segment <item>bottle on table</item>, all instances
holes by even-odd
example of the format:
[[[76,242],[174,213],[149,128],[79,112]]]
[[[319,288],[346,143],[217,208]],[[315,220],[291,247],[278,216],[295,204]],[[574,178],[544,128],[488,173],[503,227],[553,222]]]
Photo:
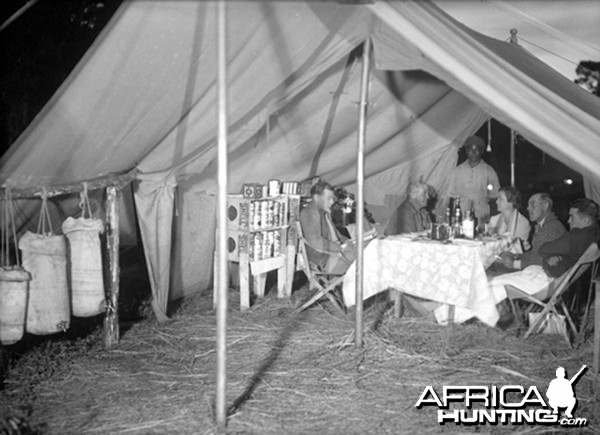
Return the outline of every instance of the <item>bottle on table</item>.
[[[474,223],[474,236],[476,237],[478,234],[480,229],[479,228],[479,220],[476,215],[475,213],[474,206],[472,206],[471,209],[471,215],[473,219]]]
[[[454,211],[454,233],[455,237],[460,237],[462,232],[462,225],[463,217],[460,202],[460,197],[456,197],[455,199],[454,206],[455,204]]]
[[[446,212],[445,223],[449,226],[453,225],[452,224],[452,221],[451,208],[449,207],[446,208]]]
[[[475,235],[475,223],[472,212],[468,211],[466,211],[464,221],[463,219],[462,228],[462,233],[465,238],[470,239],[474,239]]]

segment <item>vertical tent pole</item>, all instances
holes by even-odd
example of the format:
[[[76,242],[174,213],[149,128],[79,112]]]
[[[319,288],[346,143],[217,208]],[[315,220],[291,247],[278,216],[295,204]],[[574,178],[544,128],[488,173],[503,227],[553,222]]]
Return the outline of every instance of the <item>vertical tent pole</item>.
[[[510,169],[511,183],[511,187],[515,187],[515,146],[516,132],[512,129],[511,128],[510,137]]]
[[[516,131],[513,129],[511,129],[510,135],[510,159],[511,181],[511,187],[515,187],[515,151]],[[510,38],[509,42],[514,45],[518,45],[518,31],[515,27],[510,30]]]
[[[366,137],[366,119],[370,65],[371,40],[367,39],[363,45],[363,51],[362,68],[359,110],[359,123],[357,143],[357,202],[356,221],[357,225],[356,244],[356,291],[355,300],[356,304],[355,319],[355,346],[363,346],[363,251],[364,241],[363,237],[364,231],[364,193],[363,189],[364,175],[364,152]]]
[[[227,415],[226,408],[226,368],[227,352],[226,337],[227,315],[227,291],[228,293],[226,246],[227,239],[226,228],[227,186],[227,171],[228,167],[227,156],[227,125],[226,84],[226,5],[225,0],[220,0],[217,5],[217,64],[218,108],[218,177],[217,262],[217,306],[216,319],[217,363],[216,386],[216,420],[218,432],[225,432]]]
[[[107,188],[107,205],[106,218],[107,224],[106,235],[109,269],[109,276],[106,314],[104,322],[104,344],[106,349],[110,349],[117,345],[119,340],[118,298],[119,294],[119,276],[120,272],[119,261],[119,191],[117,187],[112,186]]]

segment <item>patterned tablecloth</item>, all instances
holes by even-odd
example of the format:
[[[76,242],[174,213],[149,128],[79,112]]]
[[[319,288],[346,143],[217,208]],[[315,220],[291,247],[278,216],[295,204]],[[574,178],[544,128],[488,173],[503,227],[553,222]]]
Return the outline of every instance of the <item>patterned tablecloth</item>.
[[[373,240],[364,250],[364,300],[383,291],[393,288],[415,296],[449,305],[454,305],[458,311],[472,311],[474,316],[489,325],[495,325],[499,317],[494,296],[488,284],[485,269],[493,263],[496,256],[510,247],[510,237],[505,237],[484,241],[458,240],[448,243],[420,239],[414,235],[402,235]],[[343,295],[346,306],[355,305],[355,262],[346,273],[343,284]]]

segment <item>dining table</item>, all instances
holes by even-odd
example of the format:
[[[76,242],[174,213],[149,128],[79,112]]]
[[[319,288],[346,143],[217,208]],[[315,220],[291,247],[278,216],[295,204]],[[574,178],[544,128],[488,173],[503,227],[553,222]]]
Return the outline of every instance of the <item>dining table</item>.
[[[513,241],[509,235],[498,235],[473,239],[457,238],[443,241],[432,240],[424,233],[412,233],[373,239],[366,247],[363,254],[363,299],[365,300],[377,294],[391,289],[420,298],[439,303],[434,312],[437,322],[444,324],[450,321],[460,323],[474,317],[491,326],[495,325],[500,316],[496,305],[497,301],[489,285],[486,270],[497,259],[499,254],[510,249]],[[343,283],[343,297],[346,307],[355,306],[356,272],[356,262],[354,262],[346,273]]]

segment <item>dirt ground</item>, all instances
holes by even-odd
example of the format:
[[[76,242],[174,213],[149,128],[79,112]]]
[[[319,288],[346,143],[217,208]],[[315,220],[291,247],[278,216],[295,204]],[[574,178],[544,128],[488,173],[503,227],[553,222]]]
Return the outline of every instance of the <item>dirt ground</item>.
[[[441,391],[441,385],[536,385],[543,395],[558,366],[565,367],[569,376],[575,374],[583,364],[592,365],[591,339],[573,351],[559,336],[539,335],[524,342],[514,327],[505,331],[475,322],[466,325],[440,326],[424,319],[394,318],[385,299],[370,301],[365,310],[366,327],[364,348],[353,346],[354,312],[344,315],[335,314],[327,301],[296,315],[292,307],[308,295],[306,288],[294,294],[292,301],[278,300],[270,294],[244,314],[240,313],[236,291],[231,293],[228,334],[228,433],[238,434],[392,434],[480,432],[487,433],[548,433],[554,428],[546,426],[470,426],[436,423],[436,407],[415,408],[415,404],[427,384]],[[58,434],[128,433],[137,434],[214,434],[213,409],[215,390],[215,317],[210,293],[186,301],[166,324],[145,319],[124,330],[118,348],[108,353],[101,348],[101,329],[76,340],[55,340],[41,344],[12,363],[0,401],[1,417],[20,416],[41,433]],[[587,370],[576,384],[578,404],[575,416],[588,418],[587,428],[569,428],[567,433],[600,433],[599,378]]]

